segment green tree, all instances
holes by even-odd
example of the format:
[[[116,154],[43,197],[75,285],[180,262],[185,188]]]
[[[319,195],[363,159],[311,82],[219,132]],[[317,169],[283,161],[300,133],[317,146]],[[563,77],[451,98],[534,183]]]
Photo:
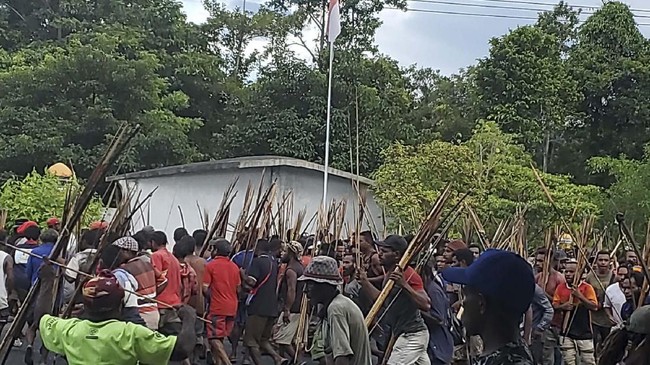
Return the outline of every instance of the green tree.
[[[561,50],[558,38],[535,26],[524,26],[516,29],[504,36],[491,41],[490,56],[480,62],[477,68],[477,85],[488,117],[496,121],[504,131],[515,134],[528,151],[536,155],[544,171],[548,171],[553,153],[554,145],[559,141],[566,126],[576,119],[575,107],[579,99],[577,84],[569,75],[564,61],[561,56]]]
[[[155,167],[170,164],[188,162],[200,157],[188,139],[186,133],[200,124],[197,120],[177,116],[174,112],[187,106],[188,99],[182,92],[170,92],[168,83],[155,72],[161,67],[159,59],[154,55],[138,48],[137,39],[103,33],[92,33],[68,37],[63,45],[50,44],[21,50],[10,54],[4,68],[0,73],[0,117],[2,129],[0,153],[0,167],[24,175],[35,166],[41,168],[55,161],[71,161],[81,176],[86,176],[99,158],[111,136],[123,122],[142,125],[142,131],[121,163],[125,170]],[[127,51],[133,53],[129,58],[123,54]]]
[[[353,0],[340,3],[341,25],[341,33],[337,40],[336,46],[337,50],[349,51],[353,54],[360,54],[364,52],[377,53],[377,48],[374,39],[375,33],[382,24],[378,14],[386,7],[395,7],[403,9],[407,6],[405,0],[391,0],[387,1],[371,0]],[[312,61],[323,71],[327,70],[326,53],[327,34],[326,33],[328,0],[272,0],[269,4],[272,9],[282,13],[291,13],[294,19],[291,35],[297,39],[299,44],[309,52],[312,57]],[[318,30],[315,39],[305,38],[305,34],[312,34],[306,30],[313,27]]]
[[[325,124],[327,103],[327,75],[295,58],[287,58],[278,63],[262,69],[254,85],[250,87],[251,95],[245,117],[238,123],[227,126],[214,143],[224,147],[225,157],[264,154],[280,154],[322,163],[324,156]],[[356,150],[356,123],[358,110],[359,134],[359,151],[360,169],[362,173],[372,171],[381,163],[380,152],[394,140],[411,141],[416,134],[407,118],[413,100],[402,72],[395,61],[381,57],[361,60],[360,64],[356,63],[343,52],[335,64],[332,107],[331,146],[332,165],[349,172],[353,163],[350,159],[350,149]]]
[[[645,232],[647,222],[650,216],[650,192],[647,187],[650,182],[650,150],[646,147],[645,156],[640,160],[634,160],[624,157],[615,158],[611,157],[594,157],[589,160],[589,168],[592,173],[605,174],[613,179],[613,183],[606,189],[607,198],[604,205],[605,216],[612,217],[619,212],[625,213],[627,223],[634,226],[634,232]]]
[[[579,90],[582,95],[579,110],[585,117],[575,121],[566,138],[570,142],[562,152],[563,155],[573,157],[565,164],[564,169],[580,172],[577,177],[580,182],[591,181],[605,184],[610,181],[601,175],[588,175],[585,166],[586,161],[593,156],[618,156],[622,154],[634,159],[639,159],[643,157],[645,143],[650,139],[649,127],[650,113],[650,55],[648,51],[648,42],[640,32],[635,22],[634,17],[628,6],[619,2],[607,2],[603,7],[589,17],[579,30],[576,43],[570,53],[569,65],[572,77],[578,82]]]
[[[412,111],[408,117],[410,121],[419,132],[418,140],[424,142],[429,141],[435,138],[440,138],[445,141],[461,141],[469,138],[479,118],[479,106],[481,102],[476,91],[475,82],[475,67],[460,71],[458,75],[444,76],[438,72],[428,68],[420,69],[413,66],[408,69],[407,77],[414,100]]]
[[[518,207],[526,207],[529,233],[539,232],[544,228],[559,221],[559,217],[549,203],[530,166],[533,157],[520,145],[514,143],[514,136],[502,133],[494,122],[481,122],[469,140],[459,145],[446,142],[436,141],[412,147],[396,144],[385,151],[385,163],[373,174],[376,180],[375,193],[381,203],[386,206],[390,215],[394,217],[408,229],[413,229],[420,222],[443,187],[450,182],[458,195],[470,192],[469,203],[480,216],[487,229],[493,231],[499,221],[510,218]],[[562,217],[567,218],[573,216],[576,221],[587,215],[600,215],[603,195],[598,187],[572,184],[568,176],[541,173],[542,178],[559,208]]]
[[[29,219],[42,224],[51,217],[62,217],[67,195],[75,191],[80,191],[82,187],[76,179],[62,180],[55,176],[47,173],[43,174],[33,171],[22,179],[12,178],[5,182],[0,189],[0,208],[7,210],[8,223],[20,219]],[[101,218],[104,210],[100,197],[94,197],[86,209],[81,221],[82,226],[87,227],[91,222]]]

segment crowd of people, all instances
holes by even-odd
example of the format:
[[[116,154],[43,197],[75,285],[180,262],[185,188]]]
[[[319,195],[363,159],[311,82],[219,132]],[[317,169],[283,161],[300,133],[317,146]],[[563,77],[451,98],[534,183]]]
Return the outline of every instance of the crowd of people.
[[[599,251],[585,264],[577,262],[573,251],[539,249],[528,259],[509,251],[491,249],[457,240],[444,240],[399,268],[412,238],[392,234],[379,241],[368,231],[326,244],[313,235],[285,241],[276,236],[260,239],[237,252],[227,239],[207,239],[207,231],[176,228],[170,243],[166,234],[147,226],[131,236],[118,237],[109,231],[106,222],[95,222],[79,237],[78,248],[59,257],[49,258],[59,238],[59,222],[55,217],[45,222],[47,229],[32,221],[17,222],[9,237],[0,237],[6,245],[0,253],[0,322],[9,323],[37,280],[61,280],[49,303],[49,310],[31,309],[22,338],[16,340],[15,347],[26,341],[25,364],[33,364],[35,339],[41,338],[41,363],[47,361],[49,351],[65,358],[68,364],[164,364],[174,360],[184,364],[263,364],[265,355],[277,365],[295,363],[368,365],[373,364],[466,364],[637,365],[650,363],[650,299],[640,300],[645,274],[634,251],[626,251],[617,261],[609,251]],[[372,322],[365,323],[376,302],[383,304]],[[382,291],[389,281],[395,284],[387,294]]]

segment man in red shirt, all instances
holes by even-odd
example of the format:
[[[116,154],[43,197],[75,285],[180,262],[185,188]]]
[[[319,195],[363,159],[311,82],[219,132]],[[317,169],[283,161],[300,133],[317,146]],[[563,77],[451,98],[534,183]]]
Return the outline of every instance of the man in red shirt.
[[[157,231],[152,234],[152,251],[151,260],[154,268],[161,272],[167,279],[167,286],[158,295],[156,299],[159,301],[176,308],[182,306],[181,293],[181,269],[179,261],[167,249],[167,237],[165,233],[161,231]],[[170,308],[165,305],[159,304],[158,307],[160,314],[159,332],[166,335],[177,335],[181,328],[181,321],[174,308]]]
[[[414,269],[408,266],[403,270],[396,270],[398,264],[408,247],[408,243],[403,237],[396,235],[390,235],[383,241],[376,243],[380,248],[379,257],[386,272],[390,273],[386,279],[384,285],[391,279],[396,283],[385,303],[384,323],[391,328],[392,335],[397,339],[387,364],[391,365],[400,364],[426,364],[430,363],[427,351],[429,339],[429,333],[424,321],[421,316],[420,311],[430,311],[430,301],[428,295],[424,290],[423,281]],[[359,278],[363,291],[372,301],[376,301],[380,294],[379,290],[369,281],[365,272],[361,272]]]
[[[203,288],[206,294],[210,299],[207,330],[207,335],[214,359],[216,364],[231,364],[223,344],[223,339],[229,336],[234,325],[238,302],[238,293],[241,283],[239,267],[228,258],[232,249],[229,242],[224,239],[219,239],[214,242],[213,260],[206,265],[203,280]]]

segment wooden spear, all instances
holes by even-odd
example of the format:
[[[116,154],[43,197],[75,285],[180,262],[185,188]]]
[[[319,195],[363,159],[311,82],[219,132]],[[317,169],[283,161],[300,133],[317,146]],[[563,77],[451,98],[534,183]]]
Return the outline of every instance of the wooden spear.
[[[10,248],[14,250],[28,255],[32,257],[37,258],[44,261],[44,263],[48,263],[56,266],[63,269],[71,271],[77,274],[85,277],[89,279],[94,278],[95,276],[82,271],[77,269],[72,268],[55,260],[51,260],[47,257],[38,255],[28,250],[21,249],[8,243],[0,242],[1,244]],[[146,297],[134,291],[123,288],[125,292],[147,301],[158,304],[171,309],[175,309],[175,307],[171,305],[153,298]],[[206,323],[211,323],[201,317],[197,316],[197,319],[202,321]]]
[[[140,126],[130,127],[125,123],[120,128],[108,148],[91,174],[83,190],[77,197],[73,206],[70,214],[64,214],[63,224],[61,233],[49,257],[54,258],[59,257],[64,248],[65,244],[70,233],[81,218],[87,206],[91,200],[99,184],[104,180],[108,170],[114,163],[133,137],[137,134]],[[35,294],[39,292],[40,284],[38,278],[32,286],[25,299],[18,311],[17,315],[0,343],[0,356],[2,359],[2,365],[6,363],[14,339],[18,337],[26,321],[27,309],[34,305]]]
[[[408,264],[426,245],[430,244],[441,224],[440,218],[444,207],[449,198],[450,192],[450,185],[448,184],[438,197],[426,219],[421,226],[419,231],[412,240],[406,250],[396,267],[395,270],[403,271]],[[371,326],[394,286],[394,281],[389,279],[386,283],[365,319],[365,323],[368,328]]]

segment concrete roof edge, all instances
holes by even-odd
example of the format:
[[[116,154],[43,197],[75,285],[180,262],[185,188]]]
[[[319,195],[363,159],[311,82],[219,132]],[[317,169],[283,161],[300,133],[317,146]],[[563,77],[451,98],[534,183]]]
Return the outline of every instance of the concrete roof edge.
[[[325,170],[324,166],[316,163],[289,157],[277,156],[251,156],[247,157],[242,157],[193,163],[182,165],[171,166],[117,175],[107,177],[106,182],[166,176],[185,173],[201,173],[218,170],[254,168],[279,167],[287,167],[302,168],[322,172]],[[329,167],[329,174],[351,180],[356,180],[357,176],[348,172]],[[359,181],[366,185],[374,186],[374,181],[363,176],[359,176]]]

